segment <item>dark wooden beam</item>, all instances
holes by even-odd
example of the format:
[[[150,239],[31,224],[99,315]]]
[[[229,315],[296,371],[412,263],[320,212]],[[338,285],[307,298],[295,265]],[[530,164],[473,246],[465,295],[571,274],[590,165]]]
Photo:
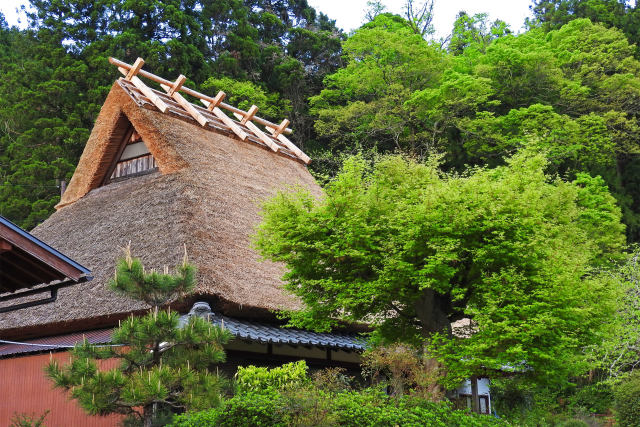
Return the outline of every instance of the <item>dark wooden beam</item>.
[[[46,283],[57,279],[59,280],[64,279],[66,276],[55,269],[47,265],[44,265],[36,260],[30,258],[28,254],[18,249],[11,252],[11,257],[6,260],[14,267],[25,274],[31,276],[34,280],[39,281],[35,284]],[[30,269],[25,272],[25,268]]]
[[[101,185],[106,185],[109,181],[113,172],[125,149],[135,130],[132,124],[130,122],[127,130],[121,138],[118,149],[115,153],[114,159],[111,159],[111,163],[107,170],[107,172],[103,178]],[[127,120],[125,116],[126,121]]]
[[[0,239],[0,253],[6,252],[11,250],[13,246],[7,241],[2,239]]]
[[[33,284],[25,280],[19,279],[16,274],[10,272],[8,268],[3,267],[0,273],[0,284],[3,289],[6,289],[7,292],[13,292],[19,289],[31,287]]]
[[[19,248],[34,258],[34,264],[37,264],[37,261],[57,271],[64,276],[76,280],[83,276],[83,272],[67,262],[60,258],[54,253],[53,253],[14,230],[0,225],[0,239],[7,241],[13,246]]]

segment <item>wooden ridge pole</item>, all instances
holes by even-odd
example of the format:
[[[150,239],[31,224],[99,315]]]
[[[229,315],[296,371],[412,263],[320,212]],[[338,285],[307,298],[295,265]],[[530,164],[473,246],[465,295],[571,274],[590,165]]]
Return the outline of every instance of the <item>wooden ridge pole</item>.
[[[137,75],[147,78],[157,83],[171,87],[175,83],[138,68]],[[182,85],[178,90],[208,103],[214,102],[216,99]],[[124,71],[125,77],[128,73],[135,65],[131,65],[109,56],[109,62]],[[247,117],[247,112],[223,102],[219,102],[218,107],[227,110],[231,112],[240,114],[244,117]],[[278,128],[278,125],[259,117],[252,117],[253,121],[266,127]],[[281,133],[291,134],[292,130],[289,128],[284,128]],[[145,96],[150,98],[144,91]]]
[[[133,66],[128,66],[128,68],[118,66],[118,70],[125,76],[125,80],[129,81],[135,85],[143,94],[149,98],[154,105],[163,113],[167,112],[168,106],[153,92],[154,91],[143,83],[135,74],[142,72],[141,68],[145,61],[141,58],[138,58]]]
[[[181,95],[177,92],[175,88],[179,88],[185,80],[183,78],[181,83],[180,81],[183,76],[181,75],[171,87],[163,84],[160,85],[167,93],[170,96],[175,100],[202,126],[206,126],[209,120],[202,115],[196,108]]]
[[[256,135],[269,147],[275,152],[279,151],[278,145],[273,142],[273,140],[262,131],[254,124],[250,120],[243,124],[246,126]],[[243,116],[235,112],[234,115],[238,120],[242,120]]]
[[[307,165],[311,162],[311,158],[308,156],[287,138],[281,133],[278,135],[276,127],[266,126],[267,130],[271,132],[272,136],[282,143]]]

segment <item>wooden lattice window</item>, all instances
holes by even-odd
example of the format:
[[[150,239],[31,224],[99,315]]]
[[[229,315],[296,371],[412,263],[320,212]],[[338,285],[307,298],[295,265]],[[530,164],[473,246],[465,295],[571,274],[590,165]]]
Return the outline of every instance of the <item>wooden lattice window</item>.
[[[149,151],[146,145],[138,133],[134,130],[131,135],[110,177],[110,180],[134,176],[156,170],[158,166],[153,156]]]

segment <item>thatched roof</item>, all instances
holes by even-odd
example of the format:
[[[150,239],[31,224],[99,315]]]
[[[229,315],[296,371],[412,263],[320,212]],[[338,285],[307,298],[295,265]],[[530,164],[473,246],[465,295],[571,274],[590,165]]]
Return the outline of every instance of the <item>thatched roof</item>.
[[[282,291],[280,278],[285,270],[282,265],[264,261],[250,248],[250,237],[259,219],[260,203],[279,189],[301,184],[319,197],[322,191],[304,165],[283,151],[276,153],[250,139],[242,141],[221,129],[213,127],[204,128],[194,121],[158,111],[137,101],[121,80],[115,83],[103,106],[75,173],[56,213],[31,232],[92,270],[94,277],[92,281],[60,291],[58,300],[52,304],[0,315],[0,330],[3,336],[43,333],[112,324],[132,311],[145,309],[144,305],[117,295],[106,288],[107,281],[113,274],[115,263],[130,240],[133,255],[140,257],[147,268],[161,269],[166,265],[172,267],[180,262],[185,243],[191,261],[199,268],[196,297],[207,299],[221,312],[246,317],[258,317],[273,309],[298,307],[298,301]],[[140,135],[157,162],[160,171],[100,186],[109,167],[115,159],[119,142],[130,122]],[[193,300],[184,301],[186,309]]]

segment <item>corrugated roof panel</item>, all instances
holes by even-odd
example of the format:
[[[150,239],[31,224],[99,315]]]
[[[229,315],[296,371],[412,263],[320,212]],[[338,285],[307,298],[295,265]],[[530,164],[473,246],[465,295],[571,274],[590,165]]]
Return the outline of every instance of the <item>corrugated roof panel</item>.
[[[20,344],[4,343],[0,342],[0,357],[18,354],[36,353],[46,351],[56,350],[66,346],[70,348],[76,344],[81,342],[86,338],[89,343],[96,344],[105,344],[111,342],[112,329],[103,329],[99,330],[89,331],[36,339],[25,341]]]

